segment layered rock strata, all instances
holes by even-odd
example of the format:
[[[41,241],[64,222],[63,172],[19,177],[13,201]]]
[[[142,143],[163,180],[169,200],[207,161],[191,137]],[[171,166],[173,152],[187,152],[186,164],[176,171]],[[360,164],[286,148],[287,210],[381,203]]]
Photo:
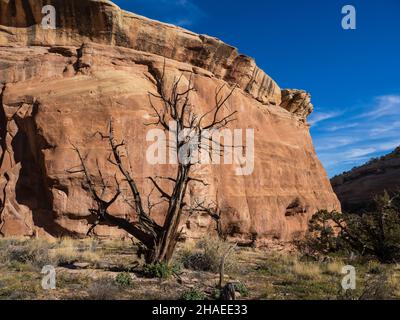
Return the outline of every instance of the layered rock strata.
[[[215,90],[225,85],[226,90],[235,85],[237,89],[227,103],[225,112],[238,111],[237,121],[231,124],[231,128],[254,129],[255,139],[254,172],[250,175],[235,175],[236,164],[202,165],[196,168],[196,176],[208,180],[209,186],[193,185],[189,191],[189,201],[201,196],[217,204],[221,212],[222,229],[226,235],[243,241],[273,239],[289,240],[305,232],[309,218],[318,209],[341,209],[323,167],[316,156],[306,119],[312,109],[309,95],[302,91],[282,90],[268,75],[258,68],[254,60],[238,53],[236,49],[213,37],[195,34],[181,28],[151,20],[122,10],[110,1],[70,0],[0,0],[0,234],[7,235],[85,236],[92,219],[88,210],[93,204],[83,182],[83,176],[67,171],[80,163],[71,146],[72,142],[87,155],[88,168],[95,173],[97,159],[105,177],[112,178],[116,170],[107,160],[110,148],[93,133],[105,130],[109,120],[113,119],[117,137],[126,140],[133,172],[145,199],[153,188],[146,177],[173,173],[172,165],[150,165],[146,159],[146,135],[149,128],[145,125],[152,113],[147,94],[157,92],[156,77],[164,71],[167,79],[181,76],[185,84],[191,76],[196,90],[190,98],[198,113],[205,113],[213,106]],[[215,226],[212,219],[205,215],[195,215],[183,224],[184,234],[192,239],[200,237],[206,232],[214,232]],[[48,29],[42,27],[42,6],[52,4],[56,10],[56,30]],[[111,209],[113,214],[133,219],[131,210],[121,198]],[[99,236],[123,236],[118,229],[100,225],[94,229]],[[162,206],[152,213],[158,221],[162,221],[164,211]]]

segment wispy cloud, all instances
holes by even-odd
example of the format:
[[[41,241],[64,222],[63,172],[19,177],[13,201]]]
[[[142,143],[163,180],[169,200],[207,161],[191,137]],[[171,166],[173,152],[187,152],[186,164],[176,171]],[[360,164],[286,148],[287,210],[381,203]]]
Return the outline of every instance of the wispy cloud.
[[[362,164],[371,158],[382,155],[391,151],[400,145],[400,95],[384,95],[376,97],[356,107],[347,109],[349,111],[341,113],[334,112],[322,113],[316,114],[315,118],[311,120],[314,125],[311,129],[315,147],[320,158],[331,176],[356,166]],[[315,125],[323,121],[323,125]]]
[[[359,140],[355,138],[348,136],[327,136],[329,137],[324,137],[320,138],[318,137],[314,139],[314,143],[316,144],[318,150],[321,151],[336,149],[340,147],[343,147],[354,144]]]
[[[391,133],[399,135],[400,123],[400,121],[395,121],[391,123],[386,123],[383,125],[373,128],[369,131],[370,135],[374,137],[384,135]]]
[[[342,156],[345,160],[357,159],[364,156],[372,154],[378,150],[375,148],[371,148],[371,147],[369,148],[356,148],[343,153]]]
[[[400,138],[397,140],[383,143],[375,147],[359,148],[352,149],[348,151],[343,153],[343,158],[347,160],[353,160],[361,158],[363,158],[366,156],[371,155],[377,152],[382,152],[391,151],[393,150],[400,145]]]
[[[380,96],[375,98],[375,102],[373,106],[373,110],[365,113],[360,116],[362,117],[372,118],[374,119],[386,116],[393,115],[398,115],[400,112],[400,95],[383,95],[385,96]]]
[[[318,123],[330,119],[337,117],[342,113],[338,112],[331,112],[325,113],[321,112],[317,113],[319,112],[316,113],[311,115],[311,116],[308,121],[310,125],[314,126]]]
[[[345,129],[354,128],[360,125],[358,124],[360,123],[348,123],[350,124],[336,125],[330,126],[326,128],[327,131],[332,132],[333,132]]]
[[[400,138],[396,138],[395,140],[386,142],[379,145],[378,150],[379,151],[391,151],[400,146]]]

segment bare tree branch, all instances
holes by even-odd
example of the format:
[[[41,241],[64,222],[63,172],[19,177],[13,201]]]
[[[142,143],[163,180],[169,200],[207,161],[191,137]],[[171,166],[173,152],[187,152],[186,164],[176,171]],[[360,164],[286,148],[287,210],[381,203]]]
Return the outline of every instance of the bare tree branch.
[[[86,159],[74,145],[74,149],[80,159],[80,167],[71,169],[70,173],[83,173],[91,196],[97,206],[89,210],[96,218],[88,231],[89,235],[99,223],[106,223],[121,228],[140,241],[141,245],[139,253],[144,252],[148,263],[169,261],[183,230],[180,226],[182,214],[207,213],[217,222],[217,231],[220,232],[220,211],[204,201],[196,201],[191,207],[185,202],[188,186],[191,182],[200,183],[206,187],[210,185],[205,181],[191,176],[195,164],[194,157],[202,148],[206,150],[205,143],[201,140],[204,130],[216,131],[235,121],[236,110],[225,116],[222,115],[222,110],[236,88],[232,87],[227,95],[222,95],[225,85],[215,89],[215,105],[209,111],[202,115],[196,114],[196,108],[191,105],[191,94],[196,91],[194,84],[194,76],[191,72],[186,88],[182,89],[181,84],[184,75],[174,78],[171,87],[167,91],[165,77],[166,64],[165,59],[161,75],[155,74],[157,93],[149,93],[149,104],[154,113],[152,122],[145,124],[159,126],[168,132],[173,134],[176,145],[169,146],[179,159],[174,177],[164,177],[160,176],[148,177],[153,186],[151,193],[147,195],[147,207],[145,211],[139,189],[132,175],[132,167],[127,146],[124,140],[117,142],[114,134],[113,123],[109,121],[107,134],[96,132],[103,140],[107,140],[111,150],[106,160],[118,169],[123,178],[120,182],[127,183],[128,189],[122,192],[118,177],[114,175],[114,186],[109,183],[102,171],[99,163],[96,159],[97,178],[92,177],[85,163]],[[129,221],[127,217],[121,218],[108,213],[109,207],[118,200],[121,195],[123,200],[133,212],[133,216],[138,218],[134,221]],[[164,222],[160,226],[150,217],[152,209],[165,202],[167,206]],[[162,188],[158,180],[166,181],[170,183],[171,192],[169,193]],[[151,199],[154,189],[161,195],[161,201],[153,203]],[[222,148],[226,147],[219,141],[214,142],[212,138],[208,140]],[[109,200],[104,199],[111,189],[115,192]],[[130,197],[125,196],[125,191],[130,191]],[[207,119],[211,119],[207,124],[203,124]],[[219,149],[219,157],[223,151]],[[97,190],[102,191],[99,195]]]

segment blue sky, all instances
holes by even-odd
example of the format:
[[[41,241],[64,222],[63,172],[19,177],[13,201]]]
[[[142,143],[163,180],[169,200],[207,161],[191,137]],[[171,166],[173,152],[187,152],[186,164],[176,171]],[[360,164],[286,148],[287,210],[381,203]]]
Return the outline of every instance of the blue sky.
[[[113,0],[122,8],[158,20],[180,25],[195,32],[215,36],[238,48],[240,52],[256,59],[258,65],[283,88],[294,88],[305,89],[311,93],[315,111],[309,120],[312,125],[311,131],[318,156],[331,176],[361,164],[374,157],[388,153],[400,144],[400,0],[354,0],[350,1],[330,0],[248,0],[244,1],[228,0]],[[357,15],[357,30],[343,30],[341,26],[342,15],[341,8],[348,4],[354,5]]]

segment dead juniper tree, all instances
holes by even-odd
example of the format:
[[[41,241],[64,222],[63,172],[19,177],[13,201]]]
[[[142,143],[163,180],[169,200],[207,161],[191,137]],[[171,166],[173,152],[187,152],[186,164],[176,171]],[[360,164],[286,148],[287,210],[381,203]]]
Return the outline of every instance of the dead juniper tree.
[[[224,284],[225,262],[227,258],[237,245],[238,244],[233,244],[235,245],[230,246],[226,252],[222,255],[219,269],[220,277],[219,281],[220,299],[223,300],[235,300],[236,298],[236,289],[234,284],[233,283],[229,283],[224,286]]]
[[[169,263],[181,233],[179,229],[183,215],[187,217],[196,213],[205,213],[216,219],[220,218],[213,206],[205,200],[196,200],[186,204],[185,199],[189,183],[195,183],[208,184],[204,181],[192,176],[199,159],[195,158],[195,153],[207,151],[207,156],[211,157],[215,156],[208,145],[218,144],[218,156],[221,157],[226,146],[208,135],[203,134],[207,132],[213,132],[225,127],[231,122],[235,120],[236,111],[230,112],[224,112],[226,103],[233,93],[236,87],[226,88],[227,94],[223,94],[225,86],[217,88],[215,94],[215,102],[206,113],[198,116],[196,107],[191,104],[191,93],[195,91],[191,75],[185,89],[181,90],[181,82],[183,75],[173,81],[172,86],[167,88],[164,66],[161,76],[157,77],[157,94],[149,93],[149,102],[154,114],[154,121],[145,125],[161,127],[166,133],[172,133],[175,141],[167,147],[172,149],[178,161],[174,167],[175,175],[171,177],[162,177],[156,176],[148,178],[154,189],[159,193],[161,201],[166,203],[165,221],[159,225],[150,215],[151,209],[160,203],[152,203],[148,197],[146,209],[138,187],[132,176],[133,169],[128,160],[126,142],[116,140],[112,121],[109,122],[108,132],[104,134],[100,133],[101,138],[107,141],[110,147],[110,153],[108,161],[118,169],[119,175],[115,174],[113,186],[107,185],[98,164],[96,176],[89,172],[86,162],[86,158],[77,147],[74,147],[80,161],[79,169],[71,172],[76,173],[83,173],[87,187],[96,206],[89,211],[96,220],[89,230],[88,234],[99,224],[105,224],[117,227],[126,231],[140,242],[140,248],[139,255],[144,254],[146,263]],[[120,186],[118,175],[123,177],[123,182],[127,183],[131,198],[127,202],[132,210],[133,221],[110,214],[107,209],[124,193]],[[171,185],[169,191],[162,188],[160,181],[165,181]],[[105,197],[106,190],[116,191],[112,197]]]

